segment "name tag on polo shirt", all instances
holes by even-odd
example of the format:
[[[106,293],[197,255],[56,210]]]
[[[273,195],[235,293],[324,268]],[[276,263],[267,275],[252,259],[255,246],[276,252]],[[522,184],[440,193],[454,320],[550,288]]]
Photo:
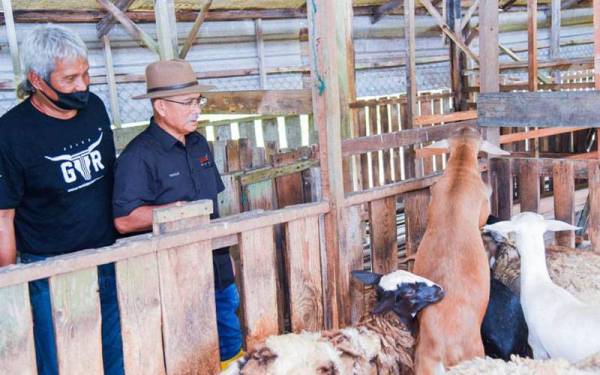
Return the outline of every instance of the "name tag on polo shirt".
[[[175,173],[171,173],[170,172],[169,177],[172,178],[180,176],[180,172],[173,172]]]

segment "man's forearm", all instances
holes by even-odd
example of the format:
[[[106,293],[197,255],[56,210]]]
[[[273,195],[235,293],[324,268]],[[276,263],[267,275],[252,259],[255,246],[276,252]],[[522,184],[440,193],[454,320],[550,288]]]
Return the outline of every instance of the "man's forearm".
[[[163,205],[151,205],[141,206],[135,209],[127,216],[119,217],[114,220],[115,227],[119,233],[124,234],[147,231],[152,229],[153,211],[156,208],[164,207],[174,205],[175,203]]]
[[[16,245],[14,229],[14,210],[0,210],[0,266],[4,266],[16,263]]]

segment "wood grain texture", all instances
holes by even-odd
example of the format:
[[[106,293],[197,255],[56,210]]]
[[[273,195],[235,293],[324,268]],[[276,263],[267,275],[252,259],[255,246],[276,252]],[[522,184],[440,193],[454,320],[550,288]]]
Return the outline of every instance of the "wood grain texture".
[[[366,298],[364,285],[351,276],[351,271],[364,269],[363,254],[363,237],[365,233],[365,225],[361,217],[361,213],[362,209],[360,205],[355,205],[347,208],[344,213],[343,224],[347,231],[346,242],[346,252],[340,255],[340,293],[342,300],[343,311],[342,311],[344,322],[349,325],[357,323],[363,316],[366,312]]]
[[[539,213],[540,197],[540,186],[541,164],[539,160],[535,159],[524,159],[518,161],[517,164],[519,172],[519,196],[521,204],[521,212],[528,211]]]
[[[370,153],[371,157],[371,173],[372,177],[373,187],[380,186],[380,158],[379,151],[375,151]],[[379,106],[370,106],[369,109],[369,125],[370,135],[373,136],[379,137],[381,136],[377,126],[378,120],[377,121],[378,116],[377,115]],[[343,142],[342,144],[342,150],[343,148]]]
[[[286,239],[286,254],[285,258],[289,289],[291,321],[292,330],[299,333],[303,330],[316,331],[323,329],[323,298],[321,272],[321,252],[319,240],[319,227],[318,216],[288,222],[285,227]]]
[[[554,205],[554,216],[556,220],[560,220],[575,225],[575,180],[573,163],[564,160],[560,160],[553,166],[553,179]],[[558,245],[575,248],[575,233],[572,231],[555,232],[555,237]]]
[[[203,113],[238,113],[243,114],[254,113],[258,113],[266,115],[292,115],[313,113],[311,90],[257,90],[255,91],[249,91],[209,92],[205,94],[208,100],[208,105],[203,109]]]
[[[236,176],[232,175],[223,175],[222,178],[225,187],[224,191],[218,194],[218,199],[220,216],[227,216],[240,213],[242,205],[241,196],[241,189],[239,180]]]
[[[122,338],[125,372],[129,374],[149,374],[161,375],[165,374],[164,355],[162,341],[162,323],[158,268],[157,257],[155,253],[120,261],[115,264]]]
[[[396,196],[390,197],[370,202],[369,207],[370,234],[371,238],[371,248],[372,270],[377,273],[384,274],[394,271],[398,269],[398,253],[397,238],[396,215]]]
[[[10,375],[33,375],[37,374],[35,351],[33,333],[33,326],[28,287],[28,283],[24,283],[11,286],[0,288],[0,327],[0,362],[3,374]]]
[[[248,351],[268,336],[279,333],[278,314],[274,235],[272,227],[265,227],[249,231],[241,232],[239,241],[241,266],[243,318],[245,329],[245,347]]]
[[[490,183],[492,187],[491,208],[491,213],[496,216],[504,220],[510,220],[512,215],[513,199],[513,185],[512,164],[510,159],[494,158],[489,160],[489,165]]]
[[[589,215],[588,234],[592,244],[592,250],[597,253],[600,253],[600,162],[596,161],[590,161],[588,168],[589,178],[588,176],[589,194],[589,198],[590,206]]]
[[[427,225],[427,216],[429,204],[431,197],[429,188],[419,190],[406,193],[403,195],[405,214],[406,252],[406,256],[410,257],[416,254],[419,244],[425,233]],[[412,261],[409,265],[409,270],[412,269]]]
[[[527,0],[527,10],[528,32],[528,87],[529,91],[537,91],[537,76],[538,72],[537,47],[537,0]]]
[[[98,276],[96,267],[86,269],[59,275],[48,278],[52,304],[52,316],[54,324],[59,372],[63,374],[103,373],[101,334],[101,321],[100,304],[98,290]]]

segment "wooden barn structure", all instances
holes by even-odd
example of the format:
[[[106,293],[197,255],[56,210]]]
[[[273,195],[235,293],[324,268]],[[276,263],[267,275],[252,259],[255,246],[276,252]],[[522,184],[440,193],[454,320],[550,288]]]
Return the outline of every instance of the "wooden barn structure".
[[[15,79],[4,86],[12,89],[21,76],[15,22],[97,22],[107,63],[104,81],[108,86],[116,140],[119,150],[144,127],[119,127],[117,78],[111,68],[110,30],[117,21],[127,34],[161,58],[186,57],[204,20],[254,19],[258,37],[262,19],[302,18],[308,26],[298,34],[306,42],[307,58],[303,90],[216,91],[208,95],[210,113],[252,113],[260,116],[242,120],[258,126],[298,118],[317,142],[312,145],[282,151],[269,140],[256,147],[256,137],[213,141],[213,150],[227,186],[227,194],[220,198],[225,216],[210,222],[211,202],[197,202],[155,211],[153,233],[121,240],[109,247],[82,251],[31,264],[0,268],[0,371],[7,374],[36,374],[36,368],[28,287],[30,281],[49,277],[60,374],[102,373],[101,324],[96,266],[115,262],[126,372],[130,374],[217,374],[219,362],[214,300],[212,249],[233,245],[236,250],[237,279],[243,296],[241,313],[247,349],[269,335],[287,331],[314,330],[343,326],[357,321],[366,310],[365,290],[350,279],[350,270],[367,268],[383,273],[409,265],[426,227],[429,187],[439,179],[447,156],[422,148],[464,125],[480,126],[485,138],[514,152],[512,156],[481,160],[481,171],[494,187],[492,205],[494,214],[506,219],[517,210],[537,211],[573,223],[583,207],[582,220],[589,217],[586,234],[566,233],[556,237],[559,244],[574,247],[577,239],[588,239],[592,250],[600,252],[600,164],[596,128],[600,123],[600,1],[518,0],[385,0],[297,0],[247,1],[242,10],[231,0],[200,2],[165,0],[96,0],[93,10],[46,9],[50,1],[42,1],[44,9],[15,8],[19,0],[2,0],[4,22]],[[368,15],[375,23],[391,14],[402,18],[406,53],[402,62],[406,69],[406,95],[357,100],[352,23],[355,14]],[[440,93],[417,93],[415,16],[428,16],[448,42],[452,90]],[[593,22],[594,58],[573,60],[557,58],[560,46],[561,6],[564,12],[575,9]],[[500,13],[512,8],[527,12],[528,60],[524,60],[498,41]],[[551,58],[538,63],[537,42],[538,8],[549,21]],[[527,69],[527,82],[501,82],[501,71]],[[173,31],[178,20],[194,22],[181,47]],[[591,72],[583,79],[562,81],[560,72],[574,67]],[[156,23],[156,38],[148,34],[138,23]],[[220,126],[230,127],[231,120],[209,124],[216,134]],[[256,74],[265,81],[268,70],[260,63]],[[517,61],[501,64],[500,53]],[[119,76],[119,80],[140,80],[139,76]],[[403,225],[398,226],[398,212],[403,212]],[[399,232],[405,248],[399,253]]]

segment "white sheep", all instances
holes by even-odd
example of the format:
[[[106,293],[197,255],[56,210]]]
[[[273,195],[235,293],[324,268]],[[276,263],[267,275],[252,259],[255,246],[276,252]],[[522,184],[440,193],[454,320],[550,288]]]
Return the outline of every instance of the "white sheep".
[[[441,287],[426,279],[405,271],[396,271],[384,276],[366,271],[356,271],[352,274],[365,285],[376,285],[377,303],[374,308],[374,313],[363,318],[357,325],[334,331],[306,332],[268,337],[263,344],[256,347],[243,358],[232,364],[222,375],[257,375],[334,374],[339,375],[370,374],[413,374],[413,350],[415,341],[410,328],[417,312],[443,298],[444,293]]]
[[[488,225],[486,229],[495,231],[506,237],[511,232],[515,233],[515,241],[521,260],[521,302],[529,330],[528,342],[532,349],[535,359],[562,358],[574,363],[600,351],[600,306],[591,306],[579,300],[564,289],[554,284],[550,278],[546,263],[544,240],[543,236],[546,231],[554,231],[573,230],[578,228],[569,224],[555,220],[546,220],[540,215],[529,212],[524,212],[514,216],[511,220]]]

